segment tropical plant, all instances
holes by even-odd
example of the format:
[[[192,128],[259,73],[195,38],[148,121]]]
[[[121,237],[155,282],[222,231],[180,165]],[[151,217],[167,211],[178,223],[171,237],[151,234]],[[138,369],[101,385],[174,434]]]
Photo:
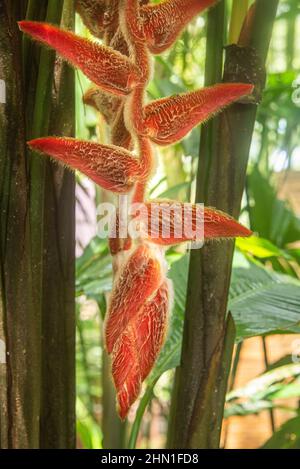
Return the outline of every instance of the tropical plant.
[[[89,448],[167,447],[172,448],[215,448],[220,446],[221,425],[226,420],[221,442],[230,448],[232,420],[247,428],[247,418],[270,416],[270,431],[263,448],[299,448],[299,376],[298,349],[272,363],[273,345],[290,339],[284,335],[300,333],[299,218],[294,204],[284,200],[289,176],[296,180],[295,164],[299,149],[299,67],[297,38],[299,10],[298,0],[68,0],[61,1],[9,0],[0,4],[0,78],[5,79],[7,104],[0,103],[1,130],[0,181],[0,267],[0,447],[75,447],[75,356],[77,371],[77,447]],[[93,237],[85,249],[78,238],[79,255],[74,272],[74,225],[75,179],[77,208],[86,223],[92,218],[84,203],[89,191],[95,191],[95,199],[89,201],[94,212],[101,202],[113,202],[115,221],[107,238]],[[249,344],[259,345],[265,369],[245,383],[245,350]],[[16,29],[18,20],[22,30],[58,53],[40,47]],[[203,249],[188,249],[190,242],[204,241]],[[93,223],[103,224],[99,209]],[[81,171],[75,176],[61,165]],[[74,273],[76,277],[76,308],[74,304]],[[35,152],[48,154],[58,165]],[[189,203],[193,200],[205,203],[205,207]],[[188,228],[182,214],[192,222]],[[276,12],[273,38],[268,52]],[[77,68],[75,74],[65,61]],[[234,220],[239,218],[250,230]]]
[[[187,23],[197,14],[216,1],[171,0],[155,5],[140,5],[138,0],[110,2],[109,6],[102,1],[98,2],[96,11],[90,8],[90,2],[80,1],[77,6],[85,22],[98,37],[105,37],[106,45],[97,44],[48,24],[25,21],[19,23],[21,30],[55,49],[75,66],[80,68],[99,88],[93,88],[85,96],[85,101],[94,104],[104,115],[111,127],[111,144],[107,145],[65,138],[45,137],[29,141],[30,149],[47,154],[84,173],[102,187],[116,193],[130,193],[132,205],[144,203],[147,184],[154,167],[154,158],[152,142],[161,145],[170,145],[180,140],[195,126],[212,116],[226,106],[252,92],[253,85],[234,83],[217,85],[196,91],[157,100],[145,105],[145,92],[151,76],[151,53],[160,53],[169,48]],[[106,318],[105,335],[107,352],[112,358],[112,373],[117,392],[117,398],[120,417],[124,419],[130,407],[139,395],[142,383],[150,372],[164,341],[168,314],[171,302],[172,288],[167,278],[163,258],[164,247],[180,242],[201,240],[201,234],[196,228],[200,219],[204,220],[204,240],[226,238],[251,235],[250,231],[240,225],[230,217],[214,209],[206,208],[199,213],[196,205],[183,206],[179,203],[161,200],[144,204],[144,210],[139,210],[138,219],[142,227],[138,240],[134,242],[127,231],[121,232],[123,221],[119,212],[115,221],[115,236],[110,236],[110,250],[112,254],[115,278]],[[164,236],[164,224],[169,215],[169,236]],[[185,215],[191,223],[191,231],[185,230]],[[176,236],[176,228],[179,224],[183,229],[181,236]],[[174,20],[170,28],[169,19],[172,13]],[[138,215],[131,214],[133,220]],[[138,156],[132,154],[135,149]]]

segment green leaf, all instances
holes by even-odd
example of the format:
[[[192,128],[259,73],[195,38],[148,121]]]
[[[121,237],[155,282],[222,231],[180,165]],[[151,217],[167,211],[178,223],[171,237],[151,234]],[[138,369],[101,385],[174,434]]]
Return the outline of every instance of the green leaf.
[[[159,197],[159,198],[164,199],[175,199],[177,198],[179,193],[183,191],[187,194],[188,189],[190,185],[190,183],[188,182],[185,182],[177,184],[174,186],[169,188],[165,191],[160,194]]]
[[[293,397],[298,397],[300,393],[300,383],[299,379],[300,373],[300,364],[294,363],[295,364],[286,365],[273,369],[248,382],[245,386],[234,390],[228,393],[226,397],[226,401],[225,418],[235,415],[243,415],[256,414],[264,410],[272,408],[284,408],[294,413],[298,409],[284,407],[282,403],[276,400]]]
[[[102,449],[102,434],[99,423],[95,421],[93,417],[89,414],[88,410],[80,398],[77,398],[76,404],[77,422],[77,432],[82,444],[85,449]]]
[[[274,433],[270,439],[263,445],[262,449],[300,449],[300,415],[288,421],[282,425],[278,431]]]
[[[99,238],[100,237],[95,237],[85,249],[82,255],[76,260],[76,296],[85,295],[90,298],[93,298],[99,301],[102,294],[111,290],[112,282],[112,271],[111,260],[107,243],[107,241]]]
[[[259,401],[240,403],[235,403],[229,406],[226,406],[224,412],[224,418],[228,418],[234,416],[244,416],[249,415],[258,414],[263,411],[271,409],[274,407],[271,401],[260,400]]]
[[[300,363],[294,363],[292,364],[283,366],[267,372],[260,376],[248,382],[244,387],[236,389],[227,394],[227,402],[240,398],[247,399],[257,400],[265,398],[270,394],[270,388],[279,383],[285,380],[293,378],[300,376]]]
[[[249,237],[251,238],[238,238],[236,241],[236,245],[242,252],[250,254],[258,258],[263,259],[274,257],[288,257],[289,259],[292,257],[287,255],[284,251],[280,249],[268,240],[266,239],[254,236]]]
[[[232,313],[235,321],[237,332],[237,341],[254,336],[263,335],[276,332],[295,333],[299,332],[300,314],[300,282],[292,277],[275,273],[261,266],[249,261],[240,253],[236,253],[234,261],[228,307]]]
[[[277,399],[294,398],[299,398],[300,394],[300,380],[298,380],[294,382],[289,384],[286,384],[279,389],[270,396],[271,400]]]
[[[299,240],[300,236],[300,221],[289,207],[285,201],[278,199],[275,188],[270,184],[269,180],[260,173],[256,166],[248,177],[248,189],[250,200],[249,214],[251,223],[251,229],[259,234],[259,236],[268,239],[277,246],[282,247],[289,243]]]
[[[299,332],[300,312],[300,282],[288,276],[280,275],[268,270],[262,266],[249,261],[240,253],[235,254],[228,308],[231,312],[235,321],[237,332],[236,340],[239,341],[249,337],[268,334],[272,332]],[[188,254],[172,265],[169,276],[173,280],[174,288],[174,306],[167,340],[152,374],[151,379],[156,378],[166,371],[179,365],[180,357],[188,272]]]

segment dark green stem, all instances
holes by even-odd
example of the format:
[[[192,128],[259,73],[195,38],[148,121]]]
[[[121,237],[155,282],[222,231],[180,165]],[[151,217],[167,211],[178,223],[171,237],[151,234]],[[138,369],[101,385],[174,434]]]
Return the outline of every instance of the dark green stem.
[[[103,440],[103,448],[108,449],[120,449],[125,447],[127,425],[127,421],[122,422],[119,417],[116,410],[116,394],[111,374],[111,361],[103,346],[102,365],[102,399],[103,413],[102,418]]]
[[[76,444],[75,425],[75,263],[75,177],[70,171],[44,158],[45,167],[39,167],[45,176],[42,190],[44,191],[43,220],[44,227],[42,241],[43,251],[42,302],[42,382],[40,436],[40,448],[74,448]],[[74,136],[75,128],[75,80],[73,68],[61,60],[54,61],[51,55],[46,64],[53,63],[53,69],[49,99],[51,103],[48,127],[42,130],[48,135]],[[73,0],[51,0],[48,13],[54,16],[62,12],[62,18],[58,21],[65,29],[74,29],[75,23],[74,4]]]
[[[266,371],[270,370],[269,369],[269,363],[268,352],[267,348],[266,337],[263,336],[262,338],[263,352],[265,368]],[[276,429],[275,421],[274,412],[272,408],[269,409],[269,414],[271,426],[272,433],[274,433]]]
[[[13,1],[0,2],[0,76],[6,80],[7,102],[0,106],[0,250],[0,338],[6,345],[6,364],[0,364],[0,447],[5,448],[69,448],[75,446],[75,375],[74,260],[75,236],[74,209],[75,192],[74,177],[63,169],[37,157],[26,158],[26,142],[28,138],[53,133],[57,135],[64,129],[65,134],[73,135],[74,125],[74,73],[68,66],[55,62],[55,53],[41,50],[37,44],[22,43],[22,38],[16,22],[25,18],[26,11],[36,19],[45,20],[46,10],[48,21],[60,23],[63,6],[67,26],[72,28],[74,13],[72,0],[51,0],[45,2],[17,0]]]
[[[138,409],[136,413],[135,419],[131,429],[128,446],[129,449],[135,449],[138,436],[143,416],[147,406],[151,400],[151,399],[153,395],[153,390],[157,380],[156,380],[149,384],[140,402]]]

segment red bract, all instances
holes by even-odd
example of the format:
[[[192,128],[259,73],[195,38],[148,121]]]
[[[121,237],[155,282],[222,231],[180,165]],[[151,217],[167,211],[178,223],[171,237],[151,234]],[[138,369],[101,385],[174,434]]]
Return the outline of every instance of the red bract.
[[[46,154],[66,164],[67,166],[80,171],[90,178],[97,184],[106,189],[118,193],[125,193],[131,190],[135,181],[139,179],[139,175],[141,170],[139,160],[129,152],[122,148],[111,145],[103,145],[91,142],[68,138],[45,137],[33,140],[27,143],[34,150]]]
[[[148,135],[151,140],[160,145],[169,145],[177,142],[187,135],[188,132],[197,125],[204,122],[210,118],[230,104],[253,91],[253,86],[248,84],[220,84],[210,87],[205,88],[192,92],[160,99],[152,102],[146,106],[145,111],[144,127],[143,131]]]
[[[189,241],[206,241],[212,239],[216,239],[251,236],[252,232],[240,224],[230,216],[216,209],[188,203],[181,203],[176,201],[156,200],[157,201],[147,202],[144,210],[137,210],[137,214],[133,214],[133,219],[136,218],[142,223],[141,231],[148,240],[158,245],[167,246]]]
[[[116,343],[112,355],[112,373],[117,392],[118,410],[120,416],[123,420],[126,416],[130,407],[139,395],[142,383],[146,378],[150,372],[157,358],[165,338],[167,325],[167,319],[170,306],[170,296],[171,287],[169,282],[165,281],[159,288],[153,298],[144,305],[141,309],[134,320],[129,323]]]
[[[96,84],[84,95],[84,102],[93,106],[102,113],[110,131],[111,146],[68,138],[45,137],[30,141],[29,145],[34,150],[48,155],[70,167],[79,170],[105,189],[118,193],[130,193],[131,208],[145,201],[147,184],[154,166],[153,142],[162,145],[169,145],[182,139],[192,128],[208,119],[231,103],[252,92],[252,85],[234,83],[217,85],[192,92],[160,99],[145,106],[146,89],[151,77],[151,53],[160,53],[172,45],[188,22],[200,12],[216,3],[218,0],[166,0],[153,5],[146,0],[76,0],[76,7],[86,25],[95,36],[102,38],[105,45],[100,45],[48,24],[21,20],[20,29],[39,41],[55,49],[62,57],[81,70]],[[109,245],[113,259],[114,283],[105,321],[105,343],[112,360],[112,374],[116,389],[119,415],[123,420],[140,392],[142,383],[151,371],[165,338],[172,293],[171,282],[167,280],[164,262],[164,250],[166,246],[188,241],[202,242],[206,240],[250,236],[251,232],[229,216],[215,209],[172,201],[148,201],[139,212],[130,214],[139,229],[137,240],[122,219],[127,209],[120,198],[118,215],[109,240]]]
[[[62,30],[49,24],[29,21],[21,21],[19,24],[20,29],[35,39],[55,49],[63,58],[67,60],[73,65],[81,69],[88,78],[104,90],[119,95],[124,95],[128,94],[138,81],[138,72],[134,64],[126,57],[113,49],[82,38],[70,32]]]
[[[161,261],[157,256],[154,250],[146,245],[139,245],[129,257],[122,269],[116,281],[114,286],[108,311],[105,329],[106,346],[108,353],[111,353],[116,342],[130,321],[134,319],[138,313],[140,309],[156,290],[162,282],[163,272]]]
[[[155,5],[149,5],[142,7],[140,12],[143,23],[143,29],[149,49],[153,54],[157,54],[161,53],[172,46],[185,27],[192,18],[207,8],[215,4],[217,0],[167,0]]]

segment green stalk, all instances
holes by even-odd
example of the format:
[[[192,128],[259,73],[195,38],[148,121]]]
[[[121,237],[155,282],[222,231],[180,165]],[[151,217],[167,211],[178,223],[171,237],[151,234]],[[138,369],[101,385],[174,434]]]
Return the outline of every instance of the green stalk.
[[[234,245],[231,241],[226,244],[208,244],[199,251],[193,250],[191,253],[181,361],[181,366],[177,368],[172,399],[168,446],[172,448],[217,448],[219,444],[225,397],[231,357],[230,353],[234,338],[234,329],[227,314],[227,303]],[[256,106],[250,102],[235,104],[207,125],[202,127],[197,182],[197,201],[213,206],[238,218],[244,188],[250,147],[256,115]],[[228,49],[225,65],[224,81],[235,82],[245,81],[245,77],[252,77],[258,91],[263,89],[265,80],[264,67],[278,4],[278,0],[256,0],[252,15],[252,21],[247,23],[243,32],[243,43]],[[212,54],[216,47],[220,56],[222,45],[219,38],[208,33],[213,30],[217,32],[222,22],[217,16],[223,3],[209,13],[208,20],[206,83],[211,83],[212,77],[219,77],[221,70],[218,62]]]
[[[265,371],[269,371],[269,361],[267,345],[265,336],[263,336],[261,337],[263,348],[263,352],[265,368]],[[271,428],[273,434],[276,430],[275,419],[274,412],[272,408],[269,409],[269,413]]]
[[[55,52],[43,48],[41,51],[35,98],[32,127],[28,131],[28,135],[30,139],[44,136],[47,132],[49,127],[51,107],[51,96],[54,73]],[[30,166],[31,176],[31,214],[32,220],[43,220],[44,198],[45,160],[38,155],[34,155],[31,151],[31,158]],[[55,24],[59,24],[61,19],[63,4],[62,0],[49,0],[46,17],[46,21]],[[42,243],[43,233],[41,230],[43,224],[32,224],[34,230],[32,238],[33,240],[32,252],[40,257],[43,248]]]
[[[30,198],[29,215],[30,237],[30,247],[32,267],[32,281],[35,288],[32,299],[34,303],[34,308],[35,314],[33,326],[37,337],[42,337],[42,311],[43,289],[44,255],[43,236],[44,238],[45,168],[46,160],[28,150],[28,155],[30,155],[29,165],[30,179],[29,184]],[[28,113],[32,113],[33,117],[32,122],[27,122],[27,139],[38,137],[48,133],[51,105],[51,93],[53,80],[55,53],[44,49],[40,53],[40,58],[37,76],[35,96],[32,110],[28,109]],[[60,21],[63,3],[49,0],[47,8],[47,13],[46,17],[48,21],[59,23]],[[36,399],[39,403],[41,409],[42,391],[42,353],[40,339],[37,344],[38,357],[39,363],[36,370],[36,375],[40,374],[39,380],[41,381],[37,392]],[[26,77],[26,83],[30,83],[31,79],[35,80],[34,67],[32,63],[32,68],[25,71],[31,75]]]
[[[73,173],[45,158],[43,167],[44,181],[41,188],[44,192],[43,219],[44,228],[42,241],[43,253],[42,298],[42,384],[40,430],[40,448],[74,448],[76,444],[75,423],[75,270],[75,177]],[[57,60],[53,65],[50,95],[51,104],[47,130],[43,130],[44,135],[53,135],[74,136],[75,130],[75,75],[73,70],[65,61]],[[74,29],[75,17],[73,0],[52,0],[48,12],[48,17],[56,18],[63,28]],[[58,19],[60,12],[63,19]],[[48,64],[53,60],[51,55]]]
[[[108,449],[121,449],[125,447],[127,427],[127,419],[123,423],[119,417],[116,410],[116,394],[111,374],[111,360],[103,346],[102,361],[102,402],[103,412],[102,419],[103,441],[103,448]]]
[[[128,446],[129,449],[135,449],[138,436],[143,416],[147,406],[151,400],[153,395],[153,390],[155,385],[158,380],[157,378],[156,380],[155,380],[149,384],[139,404],[139,406],[137,410],[134,422],[131,429]]]
[[[26,20],[35,20],[37,21],[45,19],[47,7],[47,2],[39,2],[36,0],[28,0],[26,11]],[[30,72],[31,52],[34,46],[32,42],[29,37],[23,35],[22,39],[23,53],[22,55],[23,59],[23,65],[25,73],[25,78],[29,78],[28,75]],[[26,86],[27,89],[27,83]]]
[[[77,318],[77,330],[79,339],[81,356],[82,356],[81,365],[83,369],[84,373],[84,379],[86,383],[87,388],[87,392],[85,393],[87,398],[87,402],[86,406],[92,418],[93,416],[93,399],[91,390],[92,388],[92,381],[90,378],[89,367],[87,357],[87,352],[88,352],[84,336],[84,329],[78,313]]]
[[[232,0],[232,8],[230,25],[229,32],[229,44],[236,44],[238,41],[243,23],[247,13],[249,4],[249,0]]]
[[[168,438],[168,448],[190,447],[189,440],[192,436],[189,430],[194,413],[198,394],[201,390],[202,371],[206,368],[205,361],[204,338],[205,318],[198,308],[202,304],[201,293],[201,286],[199,286],[201,250],[194,250],[191,254],[190,262],[189,285],[187,301],[182,354],[182,366],[176,369],[169,421]],[[205,86],[221,81],[223,61],[223,49],[225,30],[225,2],[221,1],[213,10],[209,10],[207,24],[207,49],[205,71]],[[213,163],[213,155],[217,143],[215,137],[219,124],[219,120],[215,119],[207,125],[205,139],[201,136],[202,151],[207,156],[198,162],[197,191],[203,190],[208,183],[207,179],[199,181],[201,174],[209,174]],[[197,193],[197,200],[204,200],[201,195]],[[208,366],[212,371],[212,364]]]
[[[6,85],[6,103],[0,105],[0,308],[0,339],[5,349],[5,361],[0,364],[0,448],[23,448],[38,446],[39,430],[38,421],[36,417],[39,407],[39,350],[35,351],[39,338],[34,327],[35,311],[32,296],[31,266],[30,255],[27,248],[30,243],[28,228],[28,212],[29,206],[26,168],[25,145],[24,99],[22,85],[22,60],[21,41],[16,22],[19,18],[21,4],[12,1],[0,2],[0,75]]]
[[[235,383],[237,373],[238,369],[239,362],[242,349],[244,342],[239,342],[236,347],[236,350],[234,356],[232,367],[228,389],[229,391],[233,390]]]

